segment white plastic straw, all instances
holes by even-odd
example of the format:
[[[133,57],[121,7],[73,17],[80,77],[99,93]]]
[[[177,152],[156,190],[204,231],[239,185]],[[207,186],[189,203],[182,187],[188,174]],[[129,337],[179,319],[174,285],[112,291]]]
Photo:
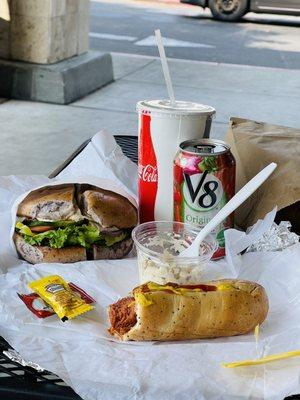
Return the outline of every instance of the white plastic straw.
[[[174,92],[170,75],[166,56],[162,40],[160,29],[156,29],[155,32],[156,39],[161,61],[164,76],[167,88],[168,93],[171,103],[172,106],[175,106],[176,101],[175,100]]]

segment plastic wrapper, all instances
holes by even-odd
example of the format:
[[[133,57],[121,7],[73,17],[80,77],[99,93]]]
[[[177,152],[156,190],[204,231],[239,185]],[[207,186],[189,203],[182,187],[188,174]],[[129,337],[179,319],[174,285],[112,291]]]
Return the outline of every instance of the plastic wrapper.
[[[17,363],[25,367],[30,367],[38,371],[39,372],[43,372],[44,370],[42,367],[37,364],[30,361],[24,360],[16,350],[10,349],[11,350],[3,351],[3,354],[7,357],[12,361]]]
[[[281,221],[279,224],[273,223],[271,227],[268,231],[263,234],[261,238],[250,246],[247,250],[247,252],[260,251],[278,251],[282,250],[299,242],[299,235],[291,231],[292,224],[288,221]],[[251,233],[251,228],[246,231]]]

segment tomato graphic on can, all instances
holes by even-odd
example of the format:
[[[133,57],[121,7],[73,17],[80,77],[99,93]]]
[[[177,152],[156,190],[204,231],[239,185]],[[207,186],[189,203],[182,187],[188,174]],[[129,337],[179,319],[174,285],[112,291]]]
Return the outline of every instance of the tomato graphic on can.
[[[234,196],[235,190],[235,183],[236,163],[228,145],[223,141],[211,139],[202,139],[198,140],[189,140],[182,143],[180,145],[174,161],[174,221],[190,223],[202,227],[206,225],[229,200]],[[218,244],[218,248],[212,259],[222,258],[225,254],[225,249],[224,230],[233,227],[234,217],[232,213],[212,232],[216,237]]]

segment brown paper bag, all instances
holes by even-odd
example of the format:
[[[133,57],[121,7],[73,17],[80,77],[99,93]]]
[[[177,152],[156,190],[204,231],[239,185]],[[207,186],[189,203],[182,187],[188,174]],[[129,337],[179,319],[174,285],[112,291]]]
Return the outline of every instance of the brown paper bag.
[[[230,126],[225,140],[231,147],[232,153],[236,159],[237,175],[236,192],[257,173],[271,162],[275,162],[279,165],[270,177],[244,204],[239,207],[235,213],[235,222],[238,227],[245,229],[255,223],[258,219],[262,218],[277,205],[278,211],[276,221],[285,220],[289,220],[292,224],[294,232],[300,233],[300,129],[296,129],[238,118],[234,117],[230,119]]]

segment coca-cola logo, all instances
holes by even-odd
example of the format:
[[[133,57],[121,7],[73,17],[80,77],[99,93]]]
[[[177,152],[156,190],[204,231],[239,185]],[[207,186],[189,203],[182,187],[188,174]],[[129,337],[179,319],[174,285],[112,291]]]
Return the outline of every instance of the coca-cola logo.
[[[145,165],[147,166],[139,165],[139,169],[138,171],[139,177],[142,181],[149,182],[157,182],[158,180],[157,167],[153,167],[153,166],[149,164]]]

